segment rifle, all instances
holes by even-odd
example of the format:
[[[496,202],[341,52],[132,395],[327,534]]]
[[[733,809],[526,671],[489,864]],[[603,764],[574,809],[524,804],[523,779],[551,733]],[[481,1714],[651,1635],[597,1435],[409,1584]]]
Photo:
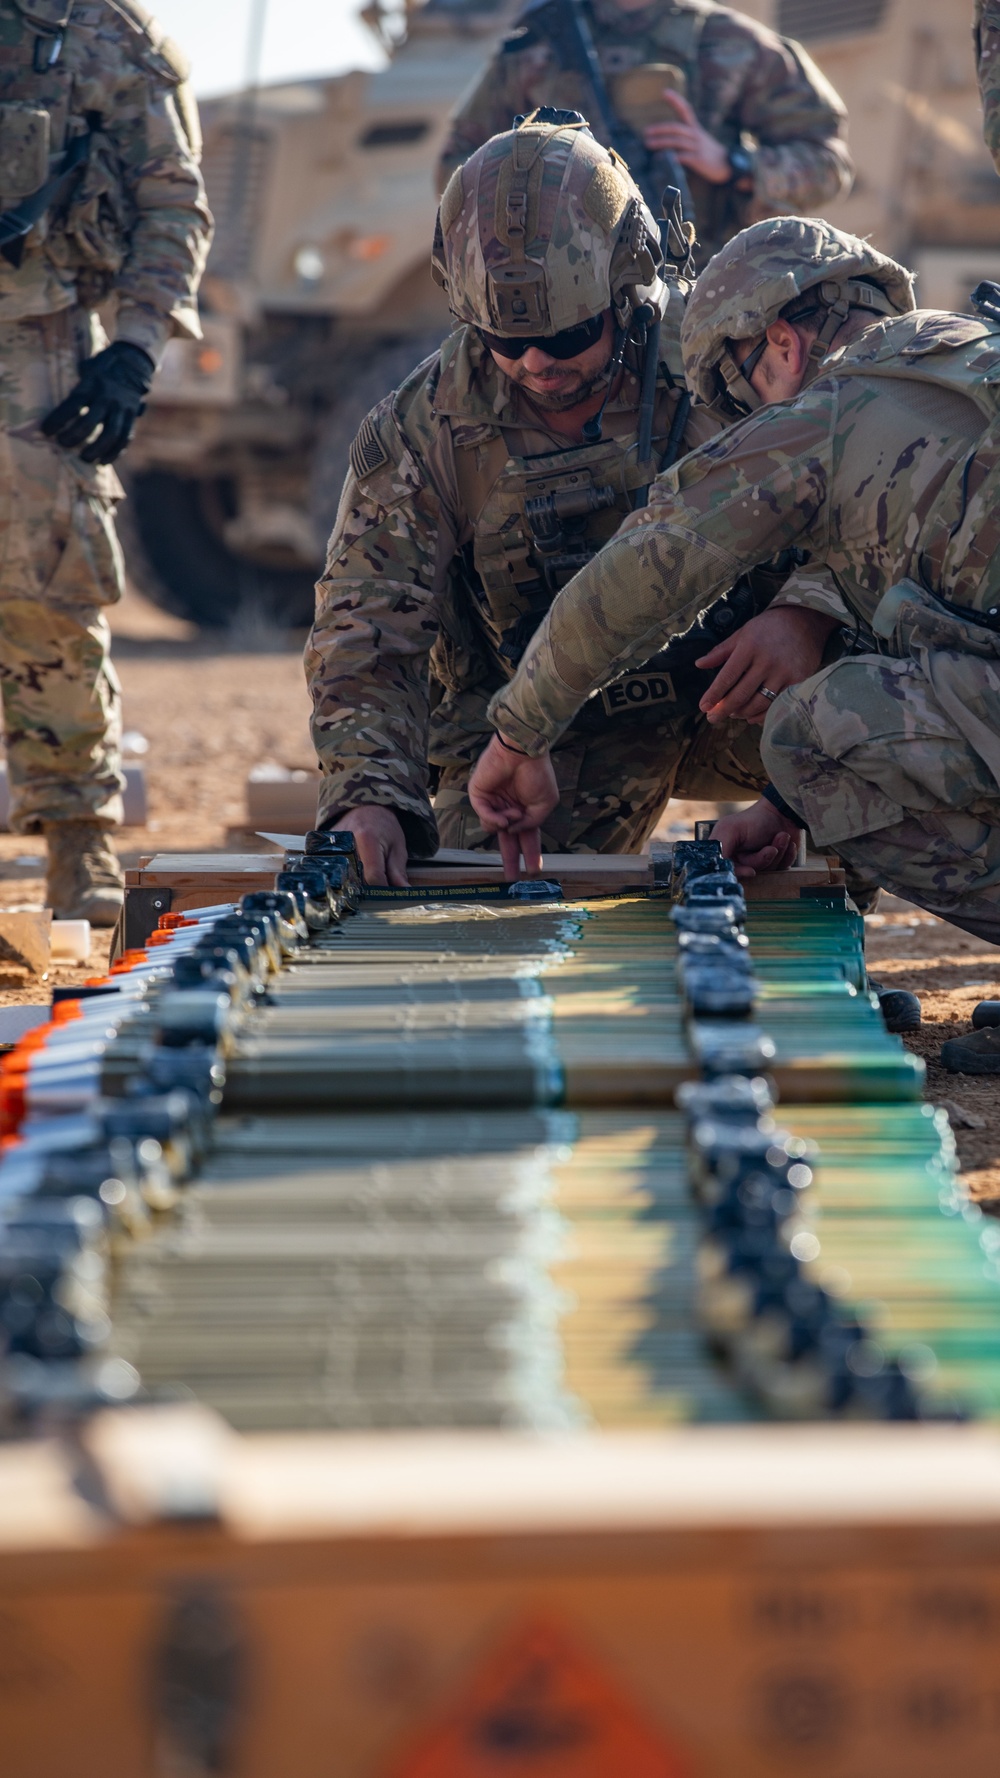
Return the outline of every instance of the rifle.
[[[694,208],[685,172],[672,151],[648,151],[638,134],[615,112],[599,58],[584,0],[535,0],[521,16],[529,28],[536,28],[559,48],[567,65],[581,76],[591,92],[595,121],[607,145],[615,148],[626,162],[653,216],[659,219],[662,189],[669,184],[680,192],[683,220],[694,221]]]

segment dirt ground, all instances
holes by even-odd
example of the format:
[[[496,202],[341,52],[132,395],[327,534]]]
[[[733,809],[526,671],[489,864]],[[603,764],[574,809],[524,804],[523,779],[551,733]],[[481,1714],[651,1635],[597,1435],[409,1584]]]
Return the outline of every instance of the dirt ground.
[[[919,1030],[905,1038],[908,1047],[925,1059],[928,1071],[927,1098],[950,1109],[964,1176],[975,1197],[1000,1199],[1000,1086],[996,1077],[976,1077],[949,1073],[938,1061],[943,1041],[970,1029],[972,1009],[983,999],[1000,998],[1000,948],[968,935],[933,916],[888,897],[883,908],[868,917],[866,951],[870,974],[885,984],[904,988],[920,995],[924,1020]]]
[[[301,666],[302,637],[248,630],[220,639],[204,635],[156,610],[138,595],[131,593],[113,617],[116,663],[123,685],[125,730],[147,745],[138,755],[145,767],[149,813],[146,827],[122,830],[120,853],[127,866],[153,851],[225,849],[245,819],[245,783],[250,767],[267,762],[294,768],[313,764],[308,731],[308,708]],[[921,995],[925,1022],[908,1042],[928,1063],[928,1098],[952,1108],[961,1162],[971,1190],[978,1196],[1000,1198],[1000,1091],[995,1080],[947,1074],[937,1059],[943,1039],[967,1029],[975,1002],[1000,995],[1000,950],[892,898],[868,920],[868,957],[872,975]],[[0,906],[42,905],[44,860],[35,841],[0,833]],[[696,816],[714,812],[709,805],[671,804],[659,829],[663,837],[682,837]],[[98,971],[107,956],[107,935],[96,934],[91,960],[85,969],[54,968],[51,980],[69,984]],[[26,990],[0,990],[0,1005],[44,1000],[48,983]]]

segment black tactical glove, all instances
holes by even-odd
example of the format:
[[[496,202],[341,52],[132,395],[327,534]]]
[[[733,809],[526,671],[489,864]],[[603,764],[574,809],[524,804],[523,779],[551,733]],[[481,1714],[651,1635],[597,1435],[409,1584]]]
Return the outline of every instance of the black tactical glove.
[[[144,411],[146,395],[155,373],[155,364],[144,350],[128,341],[117,341],[85,362],[78,382],[69,395],[40,423],[43,433],[68,449],[75,449],[89,439],[79,454],[83,462],[109,464],[117,458],[130,440],[136,418]],[[97,437],[90,438],[98,427]]]

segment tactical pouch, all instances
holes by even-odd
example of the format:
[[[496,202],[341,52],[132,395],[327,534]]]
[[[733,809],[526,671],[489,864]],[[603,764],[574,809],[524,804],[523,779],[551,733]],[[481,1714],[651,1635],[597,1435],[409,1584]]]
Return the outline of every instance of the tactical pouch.
[[[876,638],[889,644],[889,652],[898,658],[914,655],[921,649],[941,649],[956,650],[986,658],[995,657],[1000,651],[1000,636],[985,624],[978,613],[954,611],[911,579],[904,579],[887,590],[875,610],[871,627]]]
[[[106,297],[123,263],[133,216],[123,184],[118,157],[107,135],[96,131],[89,136],[89,151],[80,178],[69,198],[62,227],[51,237],[48,252],[56,263],[65,263],[79,273],[89,274],[89,288],[81,293],[81,300],[94,304]]]
[[[6,209],[38,190],[48,179],[51,129],[49,111],[23,102],[11,101],[0,103],[0,187],[3,195],[0,201],[0,209]]]

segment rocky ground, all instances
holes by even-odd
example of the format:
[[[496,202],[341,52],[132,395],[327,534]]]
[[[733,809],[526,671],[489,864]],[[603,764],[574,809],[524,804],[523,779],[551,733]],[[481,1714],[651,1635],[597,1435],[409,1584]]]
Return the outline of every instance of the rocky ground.
[[[245,782],[251,766],[269,762],[293,768],[312,764],[301,659],[302,639],[248,629],[222,640],[201,635],[131,594],[114,617],[116,662],[123,685],[125,730],[143,742],[150,817],[145,827],[123,830],[120,851],[126,865],[153,851],[222,849],[232,844],[245,816]],[[870,968],[877,977],[920,994],[925,1022],[909,1043],[928,1063],[928,1097],[951,1108],[962,1164],[971,1189],[979,1196],[1000,1198],[1000,1095],[996,1080],[950,1075],[937,1062],[942,1040],[967,1028],[976,1001],[1000,996],[1000,949],[970,937],[909,906],[892,900],[868,920]],[[33,840],[0,833],[0,906],[41,905],[43,885],[42,851]],[[673,804],[660,827],[664,837],[679,837],[697,816],[712,812],[707,805]],[[107,935],[96,935],[91,961],[85,970],[55,969],[52,979],[69,984],[97,971],[107,954]],[[0,1005],[44,999],[47,983],[26,990],[0,989]]]

